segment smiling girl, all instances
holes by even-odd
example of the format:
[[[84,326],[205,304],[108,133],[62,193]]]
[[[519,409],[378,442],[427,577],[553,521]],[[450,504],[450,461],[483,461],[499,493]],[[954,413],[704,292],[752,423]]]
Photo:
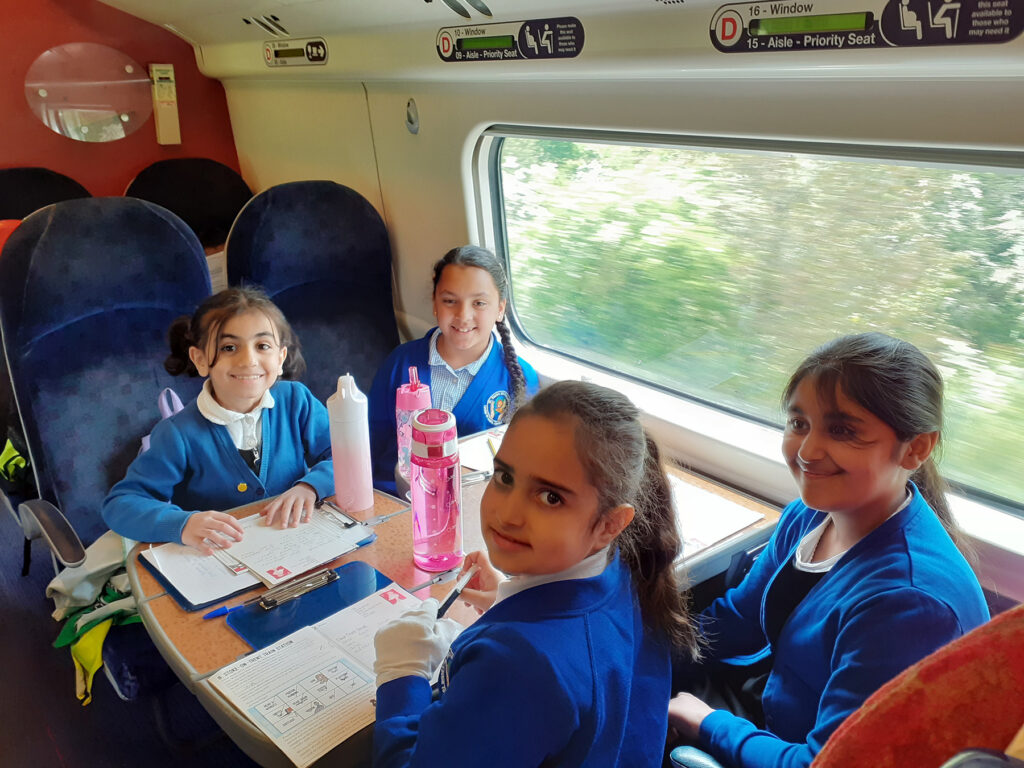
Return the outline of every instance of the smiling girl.
[[[397,461],[396,389],[406,381],[409,366],[418,367],[420,381],[431,386],[432,407],[454,412],[460,437],[508,422],[516,408],[538,389],[538,378],[532,367],[516,355],[505,318],[509,285],[502,265],[489,250],[475,246],[465,246],[451,250],[433,266],[433,312],[438,325],[421,338],[402,345],[393,351],[378,370],[369,396],[371,443],[375,487],[394,493],[394,474]]]
[[[168,331],[171,353],[164,364],[169,373],[207,377],[199,397],[177,414],[160,422],[151,433],[150,448],[131,463],[125,478],[114,486],[101,507],[104,520],[116,533],[141,541],[176,541],[210,554],[214,547],[228,547],[244,533],[235,519],[222,510],[276,496],[262,511],[267,525],[294,526],[310,517],[316,501],[334,493],[327,410],[302,383],[285,380],[302,374],[305,367],[295,336],[280,310],[257,288],[237,288],[223,291],[208,298],[192,316],[179,317]]]
[[[802,497],[786,508],[769,543],[741,584],[714,602],[701,616],[701,627],[710,647],[705,670],[685,669],[684,675],[705,674],[699,689],[736,709],[743,697],[728,685],[720,660],[747,655],[771,666],[761,698],[745,714],[714,707],[691,693],[680,693],[669,706],[671,726],[727,765],[742,768],[808,767],[834,729],[876,689],[914,662],[986,621],[989,615],[979,583],[956,543],[962,538],[951,516],[933,457],[942,426],[942,379],[936,367],[913,345],[875,332],[837,338],[814,351],[792,375],[782,398],[787,414],[782,451]]]
[[[495,459],[495,470],[481,501],[481,527],[489,555],[475,553],[466,560],[483,568],[471,583],[474,603],[487,611],[448,646],[456,630],[449,619],[436,620],[437,602],[429,599],[417,610],[381,629],[376,636],[377,714],[374,736],[374,765],[378,768],[414,766],[473,768],[484,765],[516,767],[659,766],[662,759],[670,688],[670,650],[694,655],[697,637],[673,570],[680,546],[671,498],[657,448],[640,425],[637,411],[624,396],[591,383],[562,381],[543,390],[515,414]],[[431,703],[430,675],[442,660],[439,699]]]

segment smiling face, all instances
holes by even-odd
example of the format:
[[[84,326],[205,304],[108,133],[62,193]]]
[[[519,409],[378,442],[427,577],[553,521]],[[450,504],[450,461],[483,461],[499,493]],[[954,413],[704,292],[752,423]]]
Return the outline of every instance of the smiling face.
[[[934,444],[934,432],[904,441],[899,440],[894,430],[876,416],[846,396],[837,384],[834,403],[821,398],[813,377],[805,377],[796,387],[788,405],[788,416],[783,439],[783,454],[799,487],[802,500],[810,507],[824,512],[859,516],[865,521],[873,520],[879,525],[902,503],[910,474],[928,457]]]
[[[503,316],[506,304],[501,298],[493,279],[487,271],[478,267],[449,264],[443,270],[434,291],[433,302],[434,313],[442,334],[438,342],[438,351],[448,364],[456,369],[477,360],[487,348],[496,321]]]
[[[205,351],[195,346],[189,349],[190,358],[201,376],[209,376],[214,398],[223,408],[245,414],[255,407],[281,374],[287,350],[279,344],[279,336],[270,319],[259,310],[250,310],[228,318],[220,327],[216,338],[208,339]]]
[[[491,561],[495,567],[510,575],[557,573],[571,567],[609,544],[633,518],[633,508],[627,505],[615,508],[598,518],[598,491],[589,482],[575,450],[575,419],[523,414],[515,419],[505,435],[494,461],[494,472],[481,501],[481,527]]]

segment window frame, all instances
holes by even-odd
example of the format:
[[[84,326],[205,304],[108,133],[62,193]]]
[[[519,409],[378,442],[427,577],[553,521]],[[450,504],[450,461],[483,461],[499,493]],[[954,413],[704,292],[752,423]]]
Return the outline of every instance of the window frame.
[[[677,464],[762,501],[783,506],[799,495],[780,452],[782,428],[762,419],[672,391],[658,385],[534,343],[518,318],[510,279],[509,321],[515,340],[545,381],[569,378],[592,380],[626,393],[642,410],[647,428],[659,442],[665,455]],[[1010,168],[1024,170],[1024,153],[1008,151],[732,137],[683,135],[497,124],[482,128],[472,148],[470,175],[473,193],[472,205],[479,242],[491,248],[510,269],[500,164],[502,143],[507,138],[531,138],[696,149],[723,149],[760,154],[783,152],[841,157],[845,160],[892,161],[903,164],[985,171]],[[1015,558],[1024,555],[1024,508],[984,491],[951,482],[950,503],[958,520],[977,546],[980,558],[998,573],[1001,584],[1016,565]],[[1024,577],[1013,578],[1017,599],[1024,600]]]

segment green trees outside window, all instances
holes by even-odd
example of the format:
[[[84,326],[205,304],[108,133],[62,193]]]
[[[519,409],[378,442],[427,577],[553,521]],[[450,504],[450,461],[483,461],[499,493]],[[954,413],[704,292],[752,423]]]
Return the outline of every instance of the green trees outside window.
[[[782,425],[779,394],[790,371],[811,348],[835,335],[874,329],[907,339],[926,351],[944,372],[947,389],[945,448],[939,465],[949,480],[1024,505],[1024,199],[1024,176],[1020,169],[969,169],[935,164],[771,151],[588,143],[568,140],[507,137],[501,143],[499,164],[514,301],[522,329],[538,344],[762,421]]]

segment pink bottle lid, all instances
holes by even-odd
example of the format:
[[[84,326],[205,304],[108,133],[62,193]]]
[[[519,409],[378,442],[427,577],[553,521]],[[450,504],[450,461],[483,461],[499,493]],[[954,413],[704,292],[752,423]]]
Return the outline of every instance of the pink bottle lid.
[[[414,415],[412,422],[412,435],[411,454],[415,457],[434,459],[448,457],[458,453],[458,438],[455,418],[453,414],[442,409],[428,408]]]
[[[427,384],[420,383],[417,366],[409,366],[409,382],[398,387],[396,391],[396,406],[397,410],[414,411],[431,407],[430,388]]]

